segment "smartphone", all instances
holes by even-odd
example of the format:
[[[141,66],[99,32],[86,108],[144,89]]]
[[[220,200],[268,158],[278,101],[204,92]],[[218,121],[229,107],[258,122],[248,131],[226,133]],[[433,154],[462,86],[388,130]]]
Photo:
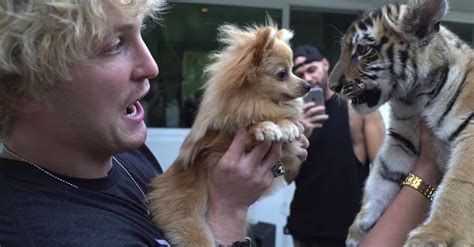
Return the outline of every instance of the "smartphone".
[[[318,87],[313,87],[304,97],[304,102],[314,101],[312,102],[314,102],[316,106],[323,105],[324,105],[324,98],[323,91],[322,89]]]

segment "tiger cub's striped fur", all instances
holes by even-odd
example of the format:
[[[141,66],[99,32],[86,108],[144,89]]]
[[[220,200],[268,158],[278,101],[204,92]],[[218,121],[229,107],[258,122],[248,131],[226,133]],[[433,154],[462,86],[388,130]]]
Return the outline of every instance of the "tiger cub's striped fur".
[[[331,88],[344,98],[348,99],[356,110],[363,114],[371,112],[388,101],[391,108],[390,125],[389,132],[374,164],[366,183],[362,208],[350,229],[346,245],[355,246],[371,228],[399,191],[401,181],[413,168],[420,151],[418,126],[420,119],[424,120],[433,133],[435,141],[434,145],[436,160],[444,174],[443,179],[437,190],[429,216],[424,223],[409,234],[406,246],[474,246],[474,51],[454,34],[438,23],[447,12],[448,4],[446,0],[411,0],[406,4],[391,4],[365,14],[353,23],[344,36],[342,41],[340,58],[329,78]]]

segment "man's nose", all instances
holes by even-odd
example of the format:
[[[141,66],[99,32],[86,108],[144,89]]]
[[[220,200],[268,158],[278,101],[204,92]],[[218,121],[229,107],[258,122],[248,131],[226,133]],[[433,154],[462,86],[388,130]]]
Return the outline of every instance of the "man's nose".
[[[303,78],[305,81],[311,83],[312,78],[310,74],[308,73],[304,73]]]
[[[137,63],[132,75],[135,80],[140,81],[147,79],[155,78],[159,73],[159,69],[157,64],[143,40],[140,37],[140,41],[137,47]]]

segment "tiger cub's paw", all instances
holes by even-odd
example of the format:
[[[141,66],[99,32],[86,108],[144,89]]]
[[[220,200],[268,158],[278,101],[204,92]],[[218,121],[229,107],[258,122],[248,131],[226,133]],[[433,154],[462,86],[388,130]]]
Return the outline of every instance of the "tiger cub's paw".
[[[361,240],[367,235],[368,231],[372,228],[375,223],[377,219],[372,219],[371,220],[370,215],[364,213],[364,211],[360,211],[355,220],[350,227],[348,231],[348,235],[346,241],[346,246],[351,247],[357,247]]]
[[[253,131],[253,135],[257,141],[269,140],[274,141],[279,141],[282,139],[283,135],[282,131],[278,125],[272,122],[268,121],[263,121],[265,122],[260,122],[252,126],[251,131]]]
[[[462,238],[451,229],[445,226],[434,226],[430,224],[424,224],[410,232],[408,239],[404,246],[407,247],[431,247],[464,246],[473,246],[474,243],[470,240]]]
[[[367,232],[358,227],[355,221],[350,227],[349,229],[347,238],[345,242],[347,247],[357,247],[361,240],[366,236]]]

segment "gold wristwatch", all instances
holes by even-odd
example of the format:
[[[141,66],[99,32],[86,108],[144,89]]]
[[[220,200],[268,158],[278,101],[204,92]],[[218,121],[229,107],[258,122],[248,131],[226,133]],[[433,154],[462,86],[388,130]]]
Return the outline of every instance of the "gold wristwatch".
[[[426,197],[431,202],[433,199],[435,188],[428,184],[424,182],[421,178],[417,176],[412,173],[409,173],[408,175],[402,183],[402,185],[406,185],[418,191]]]

